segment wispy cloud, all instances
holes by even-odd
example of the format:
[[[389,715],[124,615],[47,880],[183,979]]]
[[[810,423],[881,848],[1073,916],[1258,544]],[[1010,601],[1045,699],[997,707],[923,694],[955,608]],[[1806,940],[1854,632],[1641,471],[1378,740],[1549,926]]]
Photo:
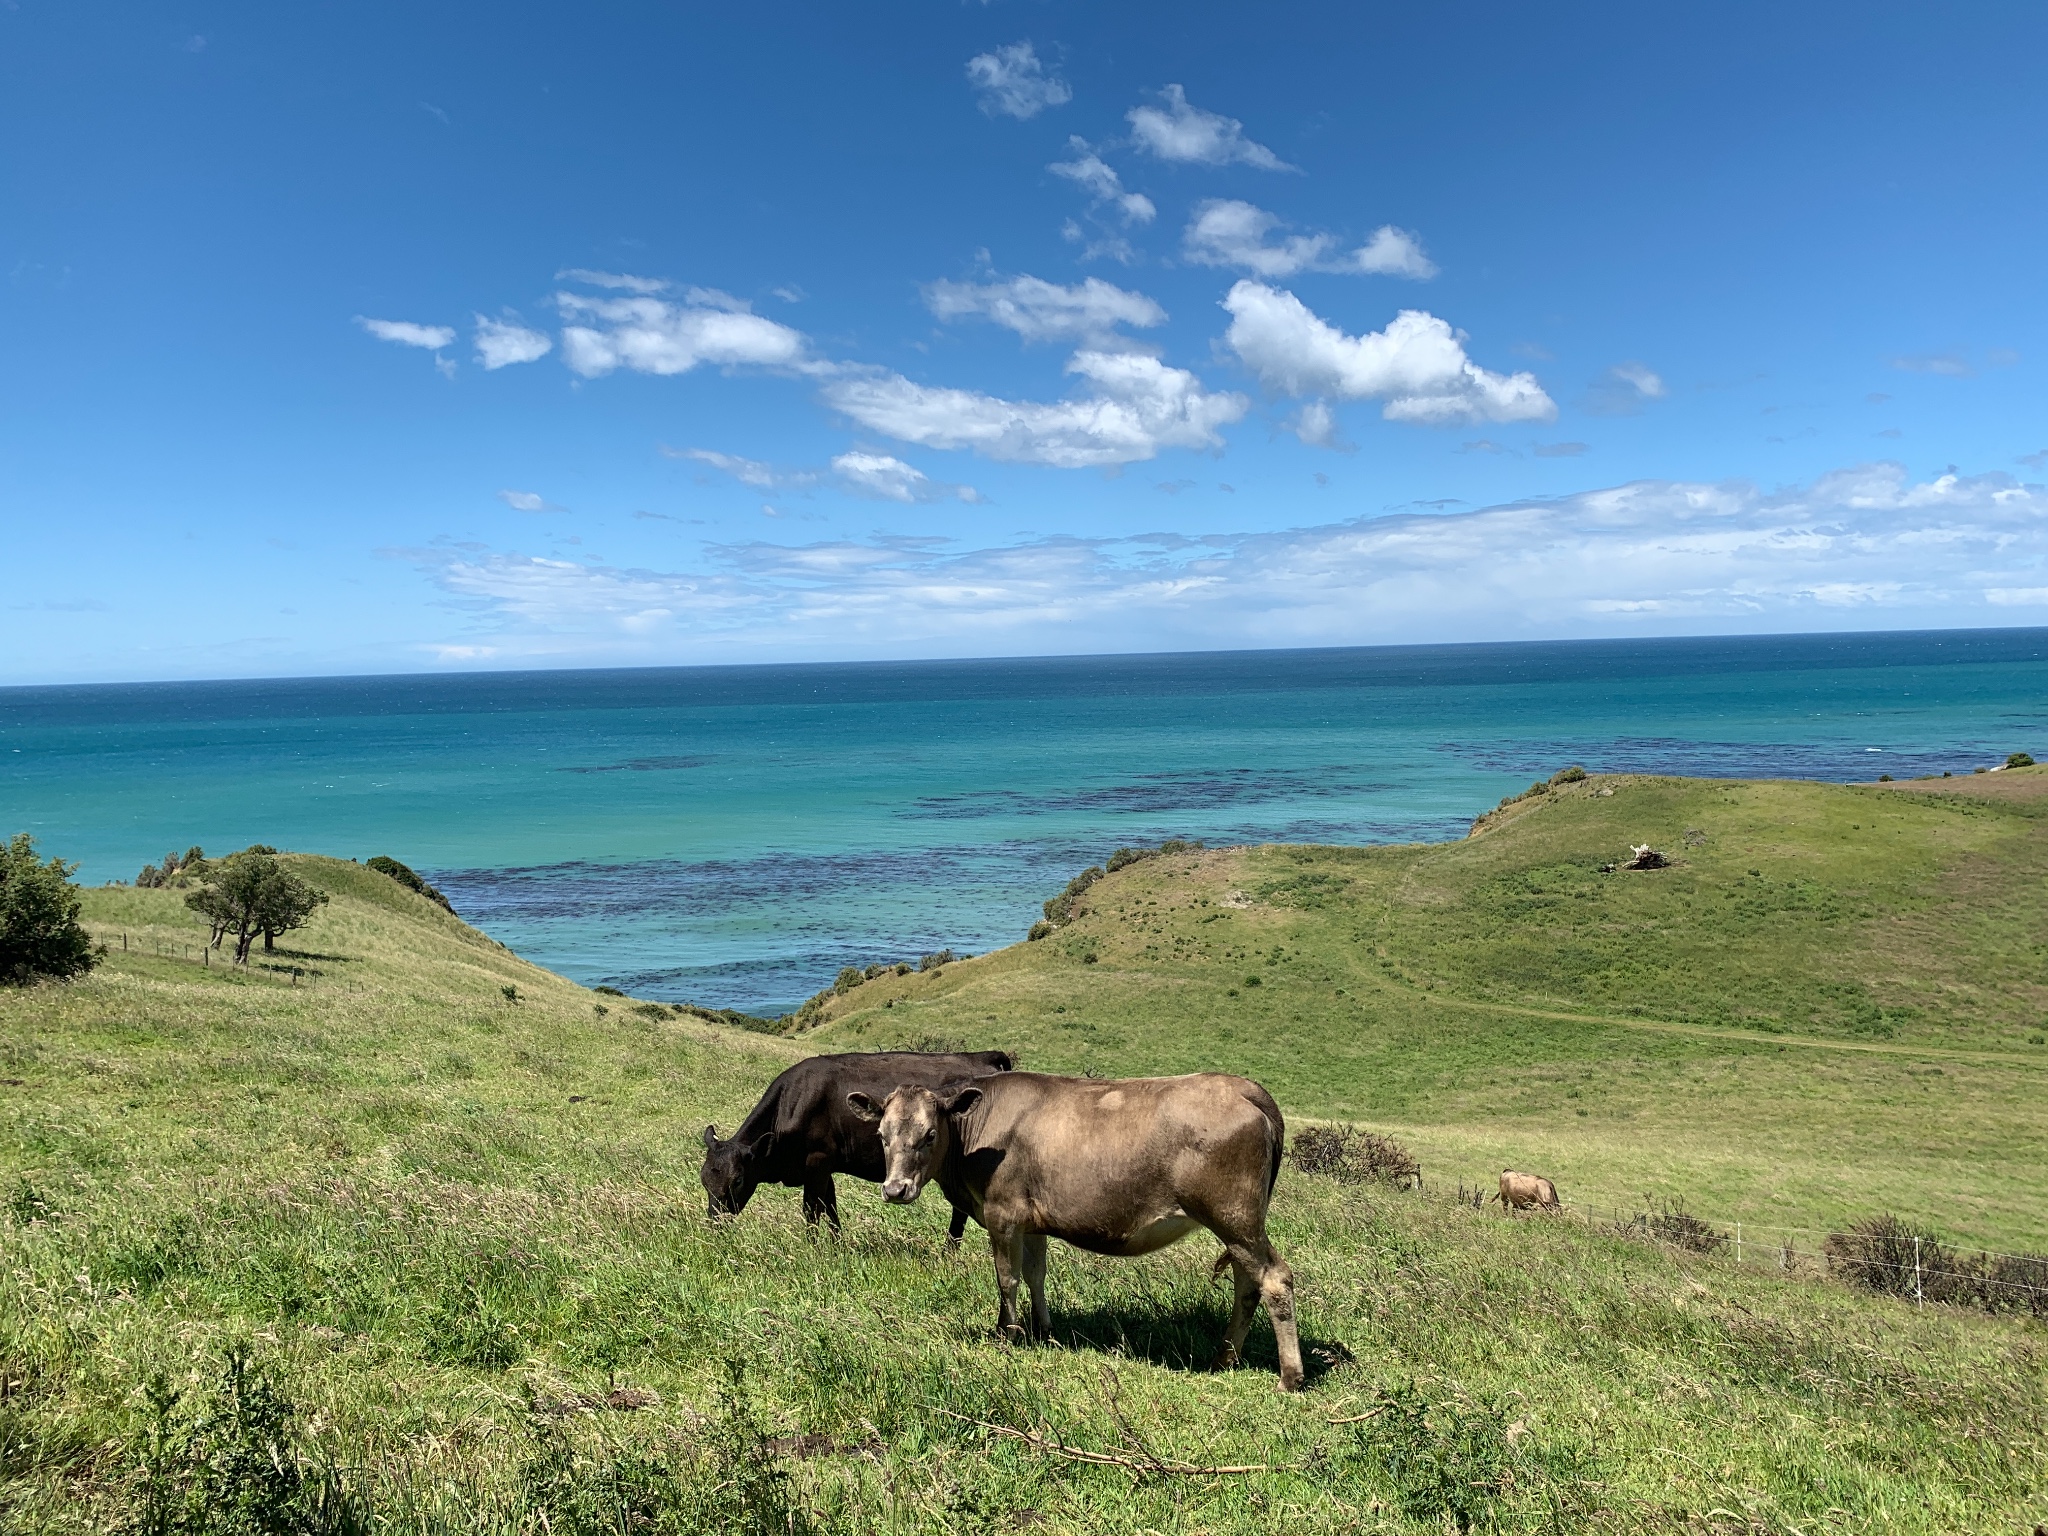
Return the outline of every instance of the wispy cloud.
[[[803,488],[815,484],[818,478],[816,471],[782,469],[767,462],[703,448],[672,449],[665,446],[660,451],[667,457],[698,462],[724,472],[742,484],[761,490],[779,490]]]
[[[1217,166],[1240,164],[1274,171],[1295,170],[1266,147],[1244,136],[1241,121],[1192,106],[1180,84],[1168,84],[1161,93],[1163,105],[1140,105],[1126,114],[1136,146],[1168,162]]]
[[[1975,371],[1965,352],[1958,348],[1935,353],[1896,356],[1891,361],[1891,366],[1898,370],[1953,378],[1970,377]]]
[[[667,280],[582,268],[570,268],[556,272],[556,280],[609,289],[644,294],[661,293],[673,285]]]
[[[1072,91],[1064,81],[1047,73],[1031,42],[1024,40],[997,48],[968,60],[966,74],[978,94],[982,111],[990,115],[1004,115],[1027,121],[1047,108],[1063,105],[1072,99]]]
[[[1054,402],[1014,401],[969,390],[920,385],[898,374],[879,371],[836,379],[824,389],[825,402],[868,429],[897,440],[939,449],[971,449],[992,459],[1069,468],[1110,466],[1146,460],[1171,447],[1206,449],[1220,446],[1219,428],[1242,418],[1250,403],[1240,394],[1208,392],[1195,375],[1145,355],[1082,350],[1069,361],[1066,371],[1084,382],[1087,393],[1079,398]]]
[[[704,571],[656,572],[456,547],[401,552],[474,614],[475,632],[447,639],[512,655],[684,657],[709,648],[767,653],[947,654],[1069,649],[1080,632],[1090,646],[1244,646],[1537,636],[2008,622],[2020,610],[2048,611],[2048,495],[1999,474],[1914,481],[1895,463],[1842,469],[1805,486],[1768,494],[1746,483],[1647,482],[1458,514],[1399,514],[1253,534],[1053,540],[973,548],[926,540],[836,540],[796,546],[753,543],[715,547]]]
[[[374,338],[395,344],[430,350],[440,350],[452,345],[458,336],[453,327],[357,316],[354,322]]]
[[[1438,270],[1423,252],[1418,237],[1389,225],[1380,227],[1365,245],[1344,252],[1332,234],[1294,235],[1272,242],[1268,237],[1281,221],[1274,215],[1244,201],[1217,199],[1201,203],[1183,234],[1183,255],[1196,264],[1234,268],[1270,278],[1287,277],[1305,270],[1333,273],[1390,275],[1422,280],[1435,276]]]
[[[1423,311],[1404,310],[1383,330],[1353,337],[1319,317],[1290,292],[1246,279],[1234,284],[1222,305],[1233,316],[1224,340],[1268,388],[1287,396],[1385,400],[1382,413],[1387,420],[1436,425],[1475,421],[1547,421],[1555,417],[1556,407],[1531,373],[1504,375],[1481,368],[1468,357],[1458,336],[1446,322]]]
[[[973,487],[936,481],[897,457],[857,449],[833,458],[831,467],[845,489],[856,495],[908,504],[952,500],[978,505],[983,499]]]
[[[1143,194],[1126,190],[1119,175],[1084,138],[1073,136],[1069,140],[1071,159],[1052,163],[1048,168],[1053,173],[1073,182],[1087,192],[1094,207],[1114,207],[1125,226],[1150,223],[1156,215],[1156,206]]]
[[[1149,297],[1091,277],[1078,284],[1062,286],[1027,274],[981,284],[943,280],[928,284],[923,292],[928,307],[938,319],[984,318],[1012,330],[1028,342],[1085,340],[1100,346],[1110,339],[1118,326],[1157,327],[1168,318],[1163,308]]]
[[[529,513],[559,513],[568,510],[550,502],[536,492],[508,489],[497,491],[498,499],[512,509]]]

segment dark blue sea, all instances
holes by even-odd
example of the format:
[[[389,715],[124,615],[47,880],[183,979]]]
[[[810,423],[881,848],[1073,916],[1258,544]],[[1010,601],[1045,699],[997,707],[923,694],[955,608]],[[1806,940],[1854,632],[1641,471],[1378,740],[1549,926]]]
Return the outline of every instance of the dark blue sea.
[[[938,662],[574,671],[0,689],[0,835],[25,830],[98,883],[197,842],[216,853],[256,841],[352,858],[387,853],[427,873],[478,927],[551,969],[651,996],[779,1014],[853,964],[945,948],[976,952],[1021,938],[1045,896],[1119,845],[1182,836],[1222,845],[1268,841],[1380,842],[1455,838],[1504,794],[1560,767],[1848,780],[1968,769],[2025,749],[2048,760],[2048,629],[1927,633],[1506,644]]]

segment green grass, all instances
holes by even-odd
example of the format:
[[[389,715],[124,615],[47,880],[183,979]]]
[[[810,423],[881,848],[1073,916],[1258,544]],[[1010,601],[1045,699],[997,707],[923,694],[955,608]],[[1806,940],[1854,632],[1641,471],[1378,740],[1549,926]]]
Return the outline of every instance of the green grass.
[[[940,977],[881,978],[835,1001],[814,1045],[963,1039],[1014,1049],[1033,1068],[1128,1075],[1216,1067],[1257,1077],[1291,1114],[1362,1121],[1411,1142],[1435,1184],[1490,1183],[1504,1165],[1550,1173],[1568,1198],[1602,1209],[1673,1197],[1722,1220],[1817,1229],[1888,1207],[1971,1243],[2048,1248],[2048,1047],[2038,1044],[2048,1012],[2048,768],[1964,780],[1879,787],[1602,777],[1517,804],[1462,844],[1376,848],[1266,847],[1146,860],[1107,878],[1087,892],[1084,916],[1049,938],[948,968]],[[1641,841],[1671,851],[1678,867],[1657,872],[1600,873]]]
[[[1198,1240],[1137,1262],[1054,1255],[1054,1347],[1000,1345],[986,1251],[944,1252],[942,1208],[893,1209],[853,1184],[843,1240],[807,1237],[791,1191],[764,1190],[739,1222],[710,1226],[695,1179],[700,1125],[732,1122],[771,1074],[804,1050],[883,1038],[1010,1043],[1035,1066],[1129,1070],[1252,1069],[1289,1109],[1391,1125],[1426,1149],[1433,1189],[1511,1149],[1549,1170],[1625,1165],[1613,1188],[1696,1193],[1702,1210],[1782,1195],[1803,1211],[1929,1210],[1966,1235],[2038,1232],[2040,1071],[2024,1037],[2042,900],[2035,801],[1625,781],[1612,799],[1542,801],[1451,849],[1257,850],[1142,863],[1097,886],[1079,923],[1038,944],[855,990],[815,1040],[767,1039],[595,996],[528,964],[381,876],[335,860],[293,859],[333,903],[244,975],[178,954],[201,936],[174,892],[92,891],[86,916],[114,953],[84,982],[0,996],[0,1523],[10,1530],[259,1529],[252,1505],[289,1503],[304,1527],[421,1531],[1443,1531],[1446,1518],[1501,1530],[2025,1532],[2041,1516],[2048,1452],[2042,1325],[1862,1296],[1814,1273],[1746,1270],[1577,1222],[1507,1221],[1451,1202],[1282,1173],[1273,1234],[1297,1272],[1312,1390],[1283,1397],[1263,1325],[1242,1371],[1204,1372],[1228,1311]],[[1668,832],[1709,834],[1663,875],[1533,878]],[[1270,1467],[1252,1475],[1141,1474],[1050,1455],[990,1424],[1137,1461]],[[1800,902],[1741,914],[1748,879],[1803,884]],[[1899,847],[1834,834],[1835,817],[1891,830]],[[229,1350],[250,1362],[239,1400],[222,1391]],[[1841,984],[1868,988],[1878,1028]],[[1552,940],[1583,946],[1563,972]]]

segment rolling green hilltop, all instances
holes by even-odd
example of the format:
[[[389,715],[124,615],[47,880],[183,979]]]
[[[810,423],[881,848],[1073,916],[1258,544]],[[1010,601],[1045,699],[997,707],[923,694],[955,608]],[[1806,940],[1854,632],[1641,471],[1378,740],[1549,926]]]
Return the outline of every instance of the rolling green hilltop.
[[[1969,1241],[2043,1246],[2043,921],[2048,770],[1882,788],[1598,778],[1521,800],[1451,847],[1238,849],[1146,858],[1088,887],[1067,924],[1034,944],[850,988],[802,1040],[742,1033],[663,1006],[595,995],[523,961],[391,878],[345,861],[286,856],[330,902],[246,969],[200,965],[201,922],[166,889],[86,892],[103,966],[72,984],[0,993],[0,1524],[28,1531],[857,1531],[2028,1530],[2048,1513],[2048,1389],[2040,1321],[1876,1298],[1799,1268],[1787,1276],[1577,1221],[1505,1220],[1448,1198],[1508,1162],[1550,1173],[1582,1204],[1679,1197],[1719,1221],[1828,1223],[1890,1209]],[[1260,1076],[1292,1117],[1364,1120],[1420,1152],[1430,1187],[1419,1194],[1284,1170],[1272,1230],[1297,1274],[1312,1390],[1282,1397],[1262,1322],[1243,1371],[1203,1372],[1229,1307],[1196,1240],[1141,1261],[1054,1255],[1054,1347],[999,1345],[986,1250],[942,1251],[943,1211],[844,1188],[845,1238],[808,1238],[791,1192],[765,1189],[737,1222],[709,1224],[695,1179],[702,1124],[732,1125],[772,1074],[807,1050],[958,1042],[1011,1046],[1034,1068],[1115,1073],[1221,1068]],[[1673,854],[1669,870],[1600,874],[1641,841]]]

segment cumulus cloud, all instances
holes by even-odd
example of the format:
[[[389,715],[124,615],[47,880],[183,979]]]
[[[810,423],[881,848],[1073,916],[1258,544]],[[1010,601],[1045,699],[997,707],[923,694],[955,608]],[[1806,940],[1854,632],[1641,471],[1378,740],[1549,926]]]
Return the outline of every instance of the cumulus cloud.
[[[681,304],[640,292],[631,297],[593,297],[564,290],[554,300],[567,323],[561,332],[564,357],[571,369],[585,377],[598,377],[619,368],[659,375],[679,375],[701,365],[800,368],[811,364],[805,337],[797,330],[752,313],[747,303],[717,290],[690,288]]]
[[[936,482],[914,467],[893,456],[856,449],[833,458],[830,465],[844,488],[856,495],[905,503],[916,503],[956,499],[973,505],[983,500],[972,487]]]
[[[1531,373],[1503,375],[1479,367],[1466,355],[1460,337],[1446,322],[1423,311],[1404,310],[1383,330],[1353,337],[1318,317],[1289,292],[1246,279],[1234,284],[1222,305],[1233,316],[1224,339],[1266,387],[1286,396],[1384,399],[1383,416],[1389,420],[1435,425],[1474,421],[1549,421],[1557,408]]]
[[[2011,622],[2048,607],[2048,495],[1998,474],[1913,481],[1898,464],[1847,468],[1791,490],[1766,493],[1749,484],[1645,481],[1558,498],[1448,514],[1401,513],[1262,533],[1108,539],[1053,538],[982,547],[890,538],[714,547],[703,571],[659,572],[563,562],[473,548],[398,552],[477,610],[476,632],[447,639],[508,654],[677,658],[719,648],[748,653],[930,654],[1071,649],[1078,624],[1092,646],[1160,649],[1648,633],[1753,632]]]
[[[1161,306],[1149,297],[1091,277],[1078,284],[1063,286],[1025,274],[1010,279],[981,284],[941,280],[928,285],[923,292],[929,309],[938,319],[984,318],[1011,329],[1028,342],[1083,339],[1102,345],[1121,324],[1144,329],[1162,324],[1168,316]]]
[[[1183,236],[1183,255],[1194,263],[1247,270],[1264,277],[1287,277],[1304,270],[1335,273],[1391,275],[1421,280],[1435,276],[1438,269],[1425,255],[1416,236],[1388,225],[1377,230],[1366,245],[1347,251],[1339,250],[1337,238],[1330,234],[1296,235],[1274,241],[1267,238],[1280,222],[1276,216],[1242,200],[1211,199],[1199,205]]]
[[[437,351],[453,344],[457,334],[452,327],[356,316],[356,323],[365,331],[378,339],[396,344]]]
[[[1304,445],[1351,452],[1352,445],[1343,438],[1334,410],[1323,400],[1312,400],[1303,406],[1289,427]]]
[[[981,109],[990,116],[1001,114],[1025,121],[1048,108],[1063,105],[1073,97],[1069,86],[1055,76],[1047,75],[1032,43],[1026,39],[971,58],[966,67],[967,78],[979,94]]]
[[[1070,360],[1066,371],[1084,381],[1088,393],[1078,398],[1048,403],[1009,400],[973,391],[920,385],[895,373],[878,372],[836,379],[823,391],[827,403],[863,426],[897,440],[937,449],[971,449],[991,459],[1071,468],[1111,466],[1151,459],[1166,447],[1205,449],[1220,446],[1219,428],[1242,418],[1250,403],[1240,394],[1207,392],[1194,374],[1142,354],[1081,350]]]
[[[479,314],[475,318],[474,342],[477,361],[487,371],[538,360],[552,350],[553,342],[545,333],[523,327],[511,322],[495,320]]]
[[[1126,113],[1136,146],[1165,161],[1216,166],[1242,164],[1266,170],[1294,170],[1269,149],[1245,137],[1241,121],[1194,107],[1187,100],[1182,85],[1168,84],[1162,92],[1163,106],[1141,105]]]
[[[1080,136],[1069,138],[1070,160],[1055,162],[1047,167],[1051,172],[1075,183],[1088,193],[1094,205],[1114,208],[1126,226],[1149,223],[1156,217],[1156,207],[1147,196],[1126,190],[1118,173]]]

